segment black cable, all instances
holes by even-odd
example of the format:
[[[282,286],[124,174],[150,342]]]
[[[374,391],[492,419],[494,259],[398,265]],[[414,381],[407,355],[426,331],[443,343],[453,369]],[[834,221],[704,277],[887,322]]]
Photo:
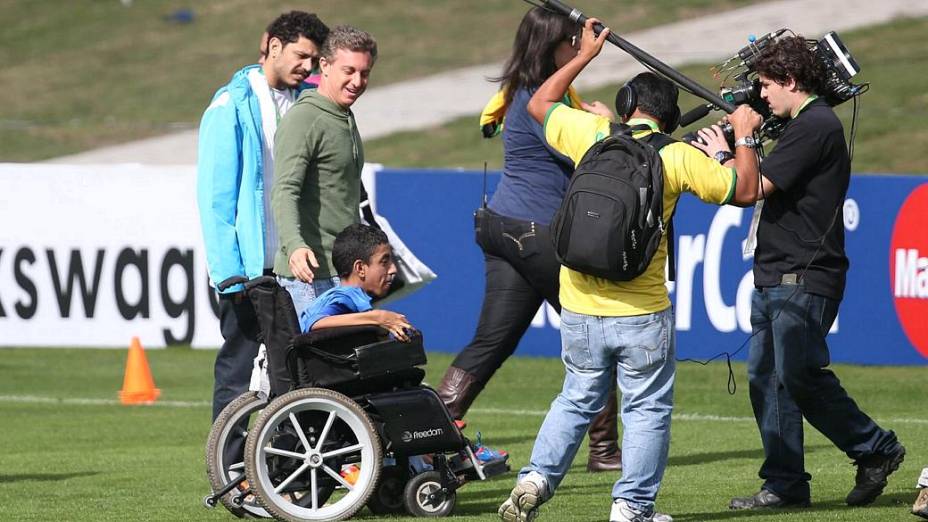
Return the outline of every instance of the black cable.
[[[856,137],[857,125],[859,110],[859,98],[860,94],[858,94],[853,97],[853,106],[851,128],[849,135],[848,152],[849,150],[849,162],[853,163],[854,148]]]
[[[704,366],[725,354],[729,373],[728,382],[728,390],[730,395],[734,395],[737,388],[731,363],[731,358],[739,353],[752,338],[767,328],[772,322],[776,320],[800,288],[799,281],[803,280],[806,273],[821,251],[828,236],[836,223],[839,212],[843,205],[843,200],[835,209],[831,222],[822,235],[812,242],[819,243],[809,260],[803,267],[797,278],[797,283],[794,289],[769,321],[761,328],[751,333],[734,352],[723,351],[704,361],[687,358],[677,360],[683,362],[693,362]],[[804,239],[796,232],[782,225],[779,221],[774,221],[775,225],[797,237],[801,242],[811,242]],[[762,177],[760,188],[764,200],[766,200],[766,193],[763,188]],[[758,155],[763,156],[762,149],[758,149]]]

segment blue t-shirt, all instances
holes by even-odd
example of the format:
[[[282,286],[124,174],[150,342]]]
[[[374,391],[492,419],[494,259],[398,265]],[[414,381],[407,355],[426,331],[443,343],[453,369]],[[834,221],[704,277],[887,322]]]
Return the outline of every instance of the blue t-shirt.
[[[324,292],[317,297],[308,308],[300,314],[300,326],[303,333],[309,332],[314,324],[321,319],[335,315],[363,312],[372,310],[371,297],[361,288],[350,286],[340,285]]]
[[[574,166],[572,161],[549,146],[545,140],[543,128],[527,111],[527,105],[534,91],[520,89],[515,94],[507,110],[502,135],[504,147],[504,162],[503,175],[489,204],[489,208],[498,214],[508,217],[548,225],[563,199]]]

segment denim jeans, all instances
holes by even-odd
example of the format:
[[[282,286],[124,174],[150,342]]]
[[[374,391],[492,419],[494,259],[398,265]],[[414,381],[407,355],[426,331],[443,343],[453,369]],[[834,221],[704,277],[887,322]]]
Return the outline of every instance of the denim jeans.
[[[624,427],[622,445],[622,476],[613,487],[613,499],[624,499],[630,506],[646,513],[651,513],[667,462],[675,371],[675,336],[672,310],[669,308],[657,313],[626,317],[604,317],[579,314],[563,309],[561,317],[562,358],[566,371],[563,389],[552,403],[536,439],[529,465],[520,471],[520,479],[533,470],[544,476],[548,483],[548,497],[553,494],[568,470],[591,420],[604,406],[612,384],[612,375],[615,370],[622,398],[621,413]]]
[[[852,459],[887,453],[895,448],[897,441],[894,432],[881,429],[870,417],[863,413],[848,395],[833,372],[827,369],[830,359],[826,336],[838,312],[839,301],[823,296],[807,293],[803,284],[785,284],[773,287],[755,289],[752,299],[751,319],[753,332],[748,359],[748,371],[751,401],[766,457],[758,475],[765,481],[763,488],[790,499],[808,499],[810,495],[809,481],[812,477],[804,469],[803,432],[803,417]]]
[[[340,279],[336,276],[325,278],[314,279],[311,283],[306,283],[297,279],[280,276],[277,276],[278,284],[289,292],[293,301],[295,311],[298,318],[310,306],[317,296],[330,289],[339,285]]]
[[[476,376],[481,385],[486,384],[503,363],[512,355],[539,308],[546,299],[559,313],[561,308],[558,298],[560,265],[556,258],[547,226],[501,216],[490,211],[482,211],[476,239],[485,256],[485,291],[478,324],[473,339],[456,357],[451,365]]]

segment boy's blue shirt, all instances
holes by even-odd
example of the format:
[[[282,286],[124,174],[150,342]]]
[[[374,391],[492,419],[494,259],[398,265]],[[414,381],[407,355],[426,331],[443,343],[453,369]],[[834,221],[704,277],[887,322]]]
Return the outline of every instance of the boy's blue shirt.
[[[309,308],[303,311],[300,316],[300,323],[301,331],[305,333],[310,331],[313,325],[319,320],[329,316],[363,312],[372,310],[371,297],[359,287],[340,285],[324,292],[315,299]]]

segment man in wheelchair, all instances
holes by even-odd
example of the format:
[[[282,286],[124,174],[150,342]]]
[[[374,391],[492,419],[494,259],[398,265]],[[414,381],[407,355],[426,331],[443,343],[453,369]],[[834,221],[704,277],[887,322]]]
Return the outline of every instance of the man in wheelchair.
[[[234,414],[220,416],[226,425],[214,425],[206,452],[214,494],[206,502],[213,506],[219,498],[234,513],[249,516],[269,516],[293,522],[342,520],[365,505],[376,514],[406,511],[417,516],[446,516],[454,509],[456,489],[471,480],[483,480],[508,471],[507,456],[481,446],[466,439],[432,388],[421,385],[426,359],[421,336],[400,313],[372,309],[372,299],[386,295],[396,271],[387,237],[380,229],[353,224],[338,234],[333,246],[333,263],[339,273],[340,285],[321,294],[313,304],[297,318],[289,294],[270,277],[244,283],[252,296],[268,348],[266,362],[271,391],[263,401],[255,394]],[[247,425],[249,416],[257,416],[247,433],[243,463],[236,456],[221,460],[229,452],[222,434]]]
[[[362,224],[352,224],[337,235],[333,247],[333,264],[338,273],[340,284],[322,294],[300,316],[301,332],[306,332],[327,328],[349,326],[376,325],[390,332],[392,337],[405,342],[410,341],[410,334],[415,331],[404,315],[386,310],[373,310],[372,300],[386,296],[397,273],[387,236],[382,230]],[[483,445],[478,433],[476,457],[485,463],[507,457],[506,451],[497,451]],[[421,468],[415,461],[414,466]]]
[[[385,310],[373,310],[372,299],[386,296],[396,273],[396,267],[393,261],[391,248],[386,235],[383,231],[363,224],[354,224],[347,227],[337,235],[333,247],[333,263],[340,279],[340,285],[324,292],[300,316],[300,328],[303,333],[324,328],[347,326],[376,325],[388,330],[397,340],[409,341],[408,331],[413,328],[403,315]]]

